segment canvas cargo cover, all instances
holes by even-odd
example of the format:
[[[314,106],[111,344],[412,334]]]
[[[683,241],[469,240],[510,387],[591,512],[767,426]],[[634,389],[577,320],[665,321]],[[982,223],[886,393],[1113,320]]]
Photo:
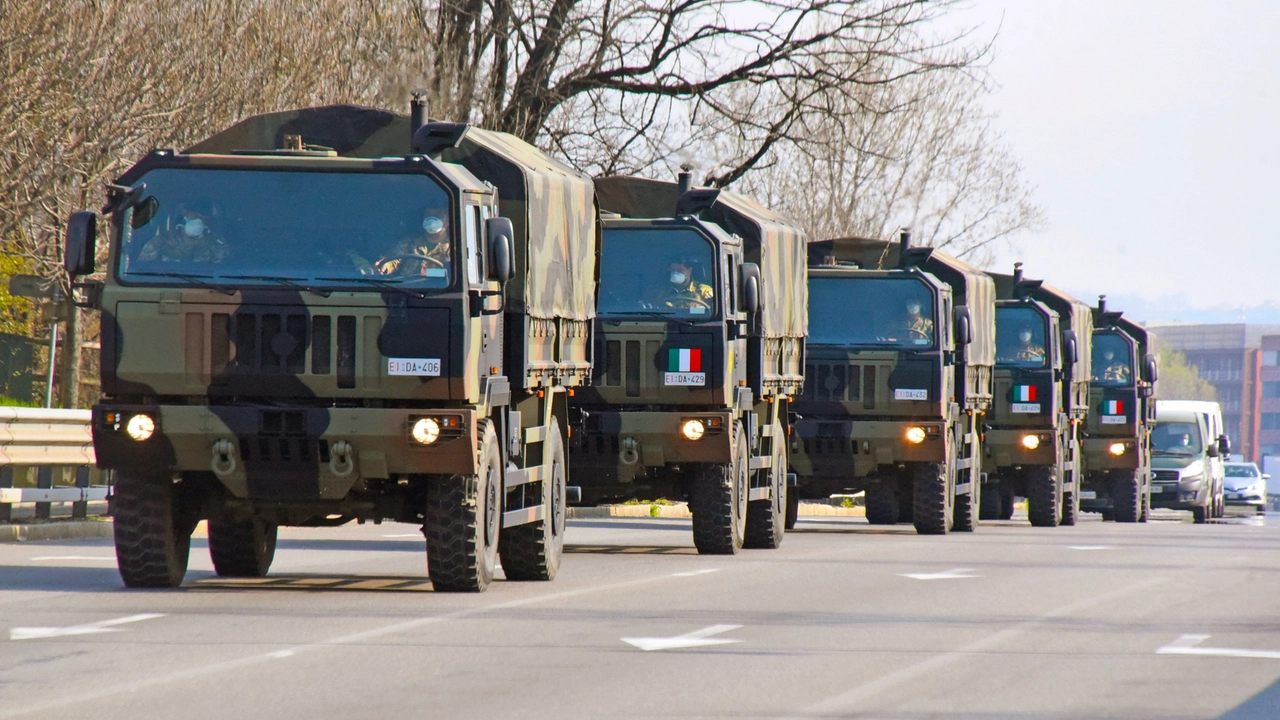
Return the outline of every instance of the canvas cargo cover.
[[[497,186],[501,213],[512,220],[516,235],[515,278],[508,286],[509,309],[541,319],[565,318],[584,321],[594,317],[597,255],[599,240],[592,180],[512,135],[470,127],[456,148],[445,149],[440,160],[460,164],[481,180]],[[340,156],[364,158],[399,157],[411,153],[410,118],[387,111],[350,105],[335,105],[271,113],[250,117],[185,150],[189,153],[228,153],[238,150],[270,150],[282,147],[284,135],[301,135],[305,145],[333,148]]]
[[[713,223],[744,240],[744,260],[758,264],[762,276],[761,301],[761,331],[765,338],[793,337],[800,338],[807,336],[807,299],[806,234],[797,224],[745,196],[723,189],[716,194],[714,203],[700,213],[700,219]],[[678,185],[673,182],[623,176],[596,178],[595,185],[601,209],[630,218],[658,218],[675,216],[679,196]]]

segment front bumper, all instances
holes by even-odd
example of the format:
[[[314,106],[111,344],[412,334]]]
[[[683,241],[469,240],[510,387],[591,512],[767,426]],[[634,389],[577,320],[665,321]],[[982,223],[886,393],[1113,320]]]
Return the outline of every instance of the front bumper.
[[[732,458],[732,437],[733,415],[730,411],[686,412],[633,411],[608,411],[586,410],[581,436],[570,445],[574,463],[653,467],[684,463],[729,463]],[[689,419],[702,420],[705,430],[704,435],[696,440],[689,440],[681,432],[682,425]]]
[[[1188,483],[1153,483],[1151,493],[1151,504],[1152,508],[1188,510],[1197,507],[1207,507],[1211,501],[1209,485],[1200,480],[1194,480]]]
[[[1132,470],[1140,467],[1142,458],[1135,440],[1131,437],[1093,437],[1083,439],[1080,443],[1085,465],[1090,471],[1117,470]],[[1125,451],[1119,455],[1111,454],[1110,449],[1114,443],[1121,443],[1125,445]]]
[[[946,425],[940,421],[873,421],[813,419],[803,418],[794,426],[790,467],[801,477],[847,478],[851,475],[865,478],[879,466],[903,463],[940,463],[946,461]],[[907,441],[907,432],[912,426],[926,429],[925,439],[920,444]]]
[[[1029,428],[1025,429],[991,429],[984,434],[983,443],[985,452],[992,462],[987,466],[996,468],[1025,465],[1053,465],[1057,463],[1058,451],[1055,432],[1050,428]],[[1027,449],[1023,442],[1023,438],[1028,435],[1037,435],[1040,444],[1033,450]]]
[[[414,474],[474,474],[477,415],[471,410],[264,407],[260,406],[133,406],[105,404],[93,408],[93,435],[98,467],[152,475],[192,472],[210,472],[236,497],[274,498],[341,499],[358,481]],[[411,440],[409,430],[417,418],[434,417],[446,421],[437,442],[423,446]],[[145,412],[155,420],[155,434],[143,441],[132,440],[125,430],[130,416]]]

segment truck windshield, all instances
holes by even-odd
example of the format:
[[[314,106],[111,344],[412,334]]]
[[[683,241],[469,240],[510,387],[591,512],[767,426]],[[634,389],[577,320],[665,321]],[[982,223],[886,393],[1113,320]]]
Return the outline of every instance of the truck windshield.
[[[821,278],[810,275],[809,284],[809,343],[850,346],[859,345],[926,348],[935,344],[935,312],[932,294],[926,284],[915,278]]]
[[[997,343],[996,363],[1001,366],[1027,368],[1043,368],[1046,364],[1046,318],[1033,308],[1027,307],[997,307],[996,312],[996,339]]]
[[[607,228],[603,235],[600,268],[598,314],[603,316],[658,315],[693,319],[708,318],[715,315],[716,301],[715,251],[710,242],[695,230],[682,228]]]
[[[258,285],[298,283],[336,285],[350,282],[365,287],[394,283],[424,289],[447,287],[451,283],[453,258],[451,239],[456,233],[447,192],[433,179],[423,175],[262,170],[164,169],[152,170],[140,180],[147,185],[143,199],[126,213],[118,264],[119,279],[133,283]]]
[[[1108,386],[1129,386],[1132,382],[1132,354],[1128,341],[1120,335],[1112,333],[1094,333],[1092,340],[1092,384]]]
[[[1203,452],[1203,445],[1198,424],[1191,422],[1175,422],[1157,421],[1151,435],[1153,452],[1174,455],[1184,455],[1191,456],[1198,455]]]

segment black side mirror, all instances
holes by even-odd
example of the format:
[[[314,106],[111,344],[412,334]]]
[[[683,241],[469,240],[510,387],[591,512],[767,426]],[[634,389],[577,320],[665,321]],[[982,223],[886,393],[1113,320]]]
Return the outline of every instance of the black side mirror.
[[[490,255],[488,268],[490,279],[503,283],[512,279],[514,275],[512,256],[514,241],[514,232],[512,223],[508,217],[495,217],[486,220],[486,230],[487,242]]]
[[[1073,330],[1068,330],[1063,333],[1064,342],[1063,343],[1063,352],[1065,364],[1069,365],[1073,365],[1078,362],[1078,340],[1076,335]]]
[[[957,346],[964,347],[972,343],[972,319],[969,310],[966,306],[961,305],[955,307],[953,311],[954,327],[954,341]]]
[[[742,289],[741,293],[743,310],[750,316],[754,316],[760,310],[760,271],[758,265],[754,263],[743,263],[741,267]]]
[[[1152,354],[1147,354],[1144,359],[1145,368],[1147,377],[1146,380],[1153,383],[1158,380],[1158,359],[1156,355]]]
[[[1209,444],[1207,448],[1207,456],[1211,458],[1215,458],[1220,457],[1220,453],[1219,448],[1217,444]]]
[[[95,269],[97,214],[87,211],[80,211],[72,214],[68,222],[64,248],[64,267],[68,275],[72,278],[93,273]]]
[[[1231,444],[1229,436],[1225,434],[1219,436],[1218,441],[1218,447],[1222,456],[1229,456],[1231,451]]]

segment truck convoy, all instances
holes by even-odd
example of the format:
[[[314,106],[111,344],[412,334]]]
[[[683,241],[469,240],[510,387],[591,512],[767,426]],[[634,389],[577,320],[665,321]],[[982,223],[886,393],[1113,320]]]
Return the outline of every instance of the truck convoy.
[[[983,489],[981,515],[982,519],[1010,519],[1015,496],[1027,497],[1027,516],[1034,526],[1074,525],[1080,500],[1076,486],[1081,476],[1080,436],[1088,411],[1092,329],[1092,307],[1041,281],[1023,278],[1021,263],[1016,263],[1013,275],[992,274],[999,298],[996,303],[996,348],[993,407],[986,419],[989,428],[985,436],[985,466],[994,483]]]
[[[984,416],[992,405],[992,375],[996,348],[995,287],[990,276],[955,258],[928,247],[911,247],[909,234],[903,233],[898,244],[854,238],[834,239],[809,245],[809,332],[804,393],[793,405],[799,416],[792,437],[792,462],[800,498],[825,498],[833,494],[866,491],[867,520],[874,525],[911,521],[920,534],[942,534],[952,530],[972,531],[978,522],[982,473]]]
[[[570,403],[575,416],[570,456],[583,503],[686,496],[692,513],[694,543],[701,554],[729,554],[743,547],[775,548],[782,542],[787,504],[789,402],[801,390],[806,323],[806,238],[798,226],[744,197],[728,191],[689,187],[689,175],[682,174],[678,183],[627,177],[597,178],[595,187],[604,216],[600,272],[600,295],[594,327],[596,370],[591,386],[577,389]]]
[[[273,559],[278,525],[323,526],[389,519],[423,526],[430,579],[437,590],[478,591],[490,584],[499,556],[507,579],[550,580],[557,574],[563,542],[567,474],[568,390],[590,378],[599,235],[592,181],[514,137],[461,124],[426,121],[424,105],[415,101],[410,118],[367,108],[331,106],[250,117],[184,151],[154,150],[118,178],[103,209],[110,235],[105,282],[76,282],[82,301],[102,310],[102,400],[92,411],[97,464],[114,472],[115,543],[120,574],[130,587],[177,587],[185,574],[192,530],[207,518],[210,554],[220,576],[263,576]],[[81,211],[69,221],[65,269],[74,279],[94,272],[97,214]]]
[[[1158,371],[1156,356],[1149,354],[1149,337],[1146,329],[1124,317],[1121,312],[1108,310],[1103,295],[1093,311],[1093,332],[1088,414],[1083,445],[1084,473],[1080,496],[1081,510],[1101,513],[1104,519],[1122,522],[1146,522],[1151,505],[1151,430],[1156,418],[1154,395]]]

